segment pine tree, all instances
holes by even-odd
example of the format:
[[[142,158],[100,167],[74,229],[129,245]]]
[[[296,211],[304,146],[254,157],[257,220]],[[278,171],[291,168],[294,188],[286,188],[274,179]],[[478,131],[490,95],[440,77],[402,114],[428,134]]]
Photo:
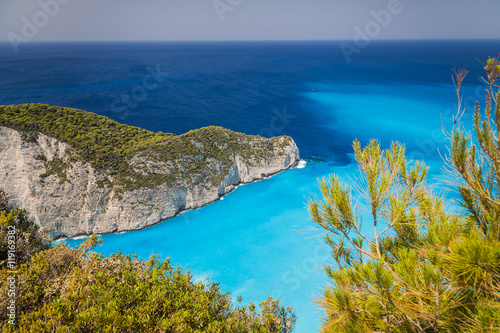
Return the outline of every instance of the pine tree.
[[[360,175],[355,184],[356,195],[352,195],[352,188],[342,183],[337,175],[320,181],[322,199],[310,199],[309,208],[312,219],[326,231],[325,241],[330,247],[335,264],[325,268],[331,283],[324,291],[319,301],[326,314],[322,332],[500,332],[500,103],[500,93],[495,93],[500,72],[500,59],[491,57],[485,65],[487,90],[487,97],[483,120],[478,102],[474,115],[473,136],[459,123],[462,114],[460,88],[468,71],[455,69],[454,76],[459,105],[453,128],[448,132],[449,152],[446,162],[453,186],[459,192],[461,209],[458,213],[450,213],[445,199],[437,195],[426,182],[427,168],[423,162],[406,160],[404,144],[392,143],[389,149],[383,151],[378,140],[373,140],[363,149],[358,140],[353,143],[355,158],[359,165]],[[370,215],[369,225],[361,219],[359,202],[364,204]],[[372,231],[371,235],[366,234],[367,225]]]

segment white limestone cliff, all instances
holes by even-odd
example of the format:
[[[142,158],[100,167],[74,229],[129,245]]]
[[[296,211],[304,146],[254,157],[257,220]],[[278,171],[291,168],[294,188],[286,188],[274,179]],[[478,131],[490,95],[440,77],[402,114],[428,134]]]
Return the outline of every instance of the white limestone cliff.
[[[299,159],[299,151],[293,140],[287,136],[273,140],[257,137],[249,137],[249,140],[268,140],[272,143],[271,156],[248,156],[242,157],[235,152],[232,165],[220,184],[215,186],[210,183],[192,181],[193,176],[187,177],[181,184],[173,185],[162,184],[152,187],[142,187],[138,189],[117,194],[116,189],[110,185],[99,186],[98,181],[111,177],[96,170],[88,163],[80,159],[69,159],[75,152],[69,145],[40,133],[36,142],[29,142],[23,139],[20,132],[6,127],[0,127],[0,188],[4,189],[16,205],[27,210],[36,223],[47,230],[55,237],[70,237],[95,233],[100,234],[139,229],[147,227],[174,216],[185,210],[201,207],[214,201],[235,188],[238,184],[251,182],[279,172],[295,165]],[[50,161],[55,157],[60,159],[69,166],[64,170],[68,181],[63,181],[56,173],[46,177],[39,177],[47,171],[45,162],[40,157]],[[158,172],[167,172],[172,161],[161,162],[137,160]],[[213,164],[216,169],[219,162],[214,159]]]

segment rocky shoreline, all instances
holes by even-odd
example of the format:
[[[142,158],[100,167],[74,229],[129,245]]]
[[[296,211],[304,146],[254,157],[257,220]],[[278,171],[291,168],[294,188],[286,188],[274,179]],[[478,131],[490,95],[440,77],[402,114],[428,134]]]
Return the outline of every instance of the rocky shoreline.
[[[156,222],[143,227],[127,230],[123,229],[119,231],[113,231],[109,232],[99,233],[99,235],[112,234],[116,234],[125,233],[125,232],[142,230],[163,222],[170,219],[187,212],[191,210],[198,209],[211,204],[219,200],[223,200],[224,196],[232,192],[237,189],[240,185],[244,185],[249,184],[270,178],[284,171],[291,169],[296,168],[301,160],[297,160],[295,163],[287,168],[272,174],[264,174],[261,178],[253,180],[249,182],[242,182],[237,184],[231,189],[213,201],[204,204],[200,206],[187,209],[179,211],[174,215],[168,218],[160,220]],[[87,237],[92,234],[78,234],[70,237],[64,236],[60,236],[53,239],[60,241],[66,239],[73,239],[81,237]]]

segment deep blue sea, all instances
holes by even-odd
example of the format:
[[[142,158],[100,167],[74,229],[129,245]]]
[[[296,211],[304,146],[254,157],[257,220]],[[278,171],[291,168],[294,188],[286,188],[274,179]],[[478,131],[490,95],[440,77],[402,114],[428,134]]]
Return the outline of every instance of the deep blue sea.
[[[0,104],[41,103],[78,108],[107,116],[123,123],[152,130],[180,134],[199,127],[217,125],[241,132],[266,136],[289,135],[297,142],[303,159],[308,162],[305,168],[288,170],[266,180],[242,186],[215,203],[179,216],[144,230],[103,236],[103,245],[96,250],[106,255],[119,251],[146,258],[154,252],[191,271],[195,279],[219,281],[223,291],[231,292],[234,299],[241,295],[245,303],[262,301],[271,294],[296,309],[299,319],[296,332],[318,332],[322,314],[314,302],[327,282],[321,268],[328,261],[328,252],[323,246],[322,233],[309,219],[306,203],[308,198],[318,194],[317,179],[335,172],[348,181],[357,170],[352,158],[352,141],[357,138],[363,143],[378,137],[385,148],[392,140],[405,141],[409,157],[425,160],[431,167],[431,181],[439,176],[443,163],[437,151],[444,152],[441,118],[445,127],[451,128],[451,115],[455,113],[457,101],[451,77],[452,67],[468,67],[470,72],[462,91],[467,111],[462,121],[470,125],[470,113],[476,100],[484,99],[481,62],[500,53],[500,41],[373,41],[347,63],[337,42],[252,42],[96,43],[27,44],[16,54],[8,44],[0,44]],[[81,240],[69,240],[68,244],[77,245]]]

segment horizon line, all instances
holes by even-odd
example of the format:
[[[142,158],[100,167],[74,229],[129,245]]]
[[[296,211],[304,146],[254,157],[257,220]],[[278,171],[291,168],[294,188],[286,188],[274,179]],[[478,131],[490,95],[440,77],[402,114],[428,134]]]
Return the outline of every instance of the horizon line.
[[[240,40],[236,39],[231,40],[219,39],[221,40],[214,39],[212,40],[41,40],[31,41],[28,43],[155,43],[200,42],[352,42],[354,39],[261,39],[263,40],[255,39],[244,39]],[[500,37],[496,38],[456,38],[453,37],[449,38],[412,38],[374,39],[370,42],[380,42],[403,41],[500,41]],[[11,43],[9,40],[0,40],[0,43]]]

